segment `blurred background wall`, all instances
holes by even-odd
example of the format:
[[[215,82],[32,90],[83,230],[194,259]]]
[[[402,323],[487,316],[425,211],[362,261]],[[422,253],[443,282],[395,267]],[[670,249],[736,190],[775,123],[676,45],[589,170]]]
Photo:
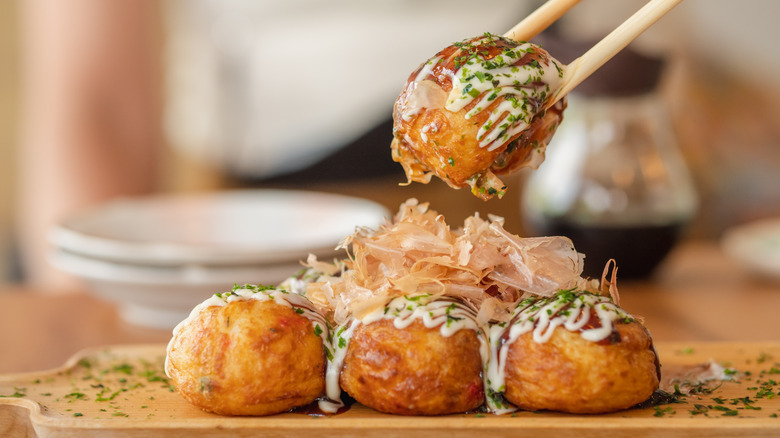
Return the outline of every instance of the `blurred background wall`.
[[[674,57],[664,92],[669,101],[683,151],[691,166],[702,197],[702,209],[692,235],[715,239],[729,225],[780,213],[780,82],[780,48],[776,45],[780,32],[774,20],[780,13],[780,2],[769,0],[687,0],[638,40],[637,45],[651,51],[665,51]],[[20,277],[13,253],[17,171],[16,160],[19,151],[20,89],[19,0],[0,1],[0,281],[19,281]],[[174,190],[216,187],[226,184],[219,169],[215,167],[211,158],[195,146],[188,152],[187,140],[171,135],[171,123],[187,123],[186,113],[168,117],[164,188]],[[563,22],[566,31],[583,38],[598,38],[640,7],[645,1],[585,0]],[[415,29],[425,44],[397,48],[403,55],[399,71],[411,71],[416,64],[432,54],[431,50],[472,34],[472,30],[465,32],[455,26],[447,35],[425,32],[423,27]],[[161,3],[160,10],[169,33],[185,17],[186,3],[169,0]],[[490,207],[507,216],[516,214],[518,189],[501,201],[492,203]],[[168,45],[162,52],[166,55],[165,73],[170,81],[176,70],[172,53],[193,47]],[[464,193],[448,193],[448,199],[480,208],[480,204]],[[180,29],[176,35],[164,34],[165,41],[179,41],[186,31]],[[194,96],[194,105],[209,101],[207,96]],[[504,29],[485,29],[477,22],[472,27],[499,32]],[[399,90],[407,72],[397,77]],[[393,38],[391,26],[382,37]],[[195,83],[194,92],[208,93]],[[402,26],[405,18],[400,14],[395,17]],[[529,8],[540,2],[529,2],[522,5]],[[382,13],[390,16],[392,11],[386,6]],[[415,186],[424,194],[431,189]],[[169,109],[175,99],[168,95]],[[447,26],[445,16],[438,25]]]
[[[17,1],[1,1],[0,6],[0,282],[18,278],[18,272],[15,261],[11,256],[12,240],[12,225],[13,207],[16,193],[14,183],[16,176],[15,156],[17,142],[19,73],[18,71],[19,61]]]

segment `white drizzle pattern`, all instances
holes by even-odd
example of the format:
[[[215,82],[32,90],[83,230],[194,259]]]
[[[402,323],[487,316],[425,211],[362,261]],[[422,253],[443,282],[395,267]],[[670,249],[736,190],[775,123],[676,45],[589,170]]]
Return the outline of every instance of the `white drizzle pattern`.
[[[333,348],[333,359],[329,361],[326,376],[326,395],[330,400],[326,402],[320,402],[320,409],[326,412],[334,412],[343,405],[340,401],[341,388],[338,381],[350,340],[356,328],[361,324],[369,324],[382,320],[392,320],[394,326],[398,329],[406,328],[416,320],[421,321],[425,327],[432,328],[439,327],[439,333],[446,338],[463,329],[470,329],[476,332],[480,341],[480,354],[484,370],[487,364],[488,356],[488,341],[485,330],[476,323],[476,311],[461,302],[449,299],[437,299],[428,294],[421,295],[397,297],[390,301],[384,308],[380,308],[360,318],[353,318],[334,330],[332,342]]]
[[[515,101],[503,100],[491,113],[488,119],[480,128],[478,132],[479,145],[491,151],[501,146],[504,142],[528,128],[532,118],[539,111],[540,107],[562,83],[562,70],[552,58],[549,63],[539,62],[534,65],[513,66],[514,61],[535,50],[535,46],[530,43],[524,43],[488,61],[471,58],[453,74],[453,85],[445,109],[456,112],[468,105],[478,96],[482,96],[473,109],[466,114],[464,118],[469,119],[481,112],[494,100],[500,96],[513,95],[517,97]],[[471,44],[476,46],[494,41],[495,37],[487,36]],[[506,112],[507,116],[501,125],[495,126]]]
[[[453,112],[458,112],[479,97],[480,99],[471,110],[466,113],[465,118],[469,119],[482,112],[494,101],[500,97],[507,96],[490,114],[488,119],[479,129],[478,134],[479,146],[492,152],[511,138],[527,129],[534,116],[561,85],[563,76],[563,67],[551,57],[547,63],[544,59],[520,66],[512,65],[527,53],[533,53],[537,46],[530,43],[523,43],[489,60],[485,60],[472,56],[454,71],[445,70],[444,74],[449,74],[453,86],[447,97],[444,108]],[[432,74],[434,66],[443,61],[438,57],[433,57],[424,65],[410,86],[408,102],[415,102],[422,99],[415,98],[418,91],[426,88],[420,85],[425,81],[432,82],[428,77]],[[401,115],[405,121],[409,121],[424,108],[418,104],[410,104]],[[487,35],[470,43],[462,43],[464,48],[475,47],[496,41],[499,37]],[[459,50],[454,56],[462,56],[463,51]]]
[[[501,397],[496,396],[505,393],[505,368],[509,347],[523,334],[532,332],[534,341],[540,343],[547,342],[556,328],[560,326],[572,332],[582,329],[590,321],[592,309],[600,320],[596,327],[581,331],[581,336],[588,341],[597,342],[605,339],[612,333],[615,320],[632,321],[633,317],[615,305],[609,297],[601,296],[586,292],[561,291],[552,297],[541,299],[527,299],[521,301],[513,312],[509,323],[495,324],[489,327],[490,353],[485,379],[487,399],[496,398],[496,404],[501,405]],[[492,410],[498,414],[512,412],[515,408],[505,404]]]
[[[436,105],[429,101],[433,100],[428,95],[432,87],[439,88],[437,84],[427,78],[431,75],[434,67],[441,61],[441,57],[433,57],[424,64],[415,78],[408,86],[411,87],[408,101],[408,105],[402,113],[403,120],[410,121],[415,116],[424,108],[428,108]]]

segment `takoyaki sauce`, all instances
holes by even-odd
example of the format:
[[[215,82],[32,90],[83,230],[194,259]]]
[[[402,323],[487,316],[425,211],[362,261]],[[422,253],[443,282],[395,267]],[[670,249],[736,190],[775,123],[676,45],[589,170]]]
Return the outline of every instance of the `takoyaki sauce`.
[[[613,325],[612,330],[604,339],[594,342],[599,345],[611,345],[619,343],[621,341],[621,337],[615,325]],[[602,327],[601,321],[599,317],[597,316],[595,311],[591,310],[591,316],[587,323],[582,327],[579,330],[580,333],[586,330],[599,328]]]

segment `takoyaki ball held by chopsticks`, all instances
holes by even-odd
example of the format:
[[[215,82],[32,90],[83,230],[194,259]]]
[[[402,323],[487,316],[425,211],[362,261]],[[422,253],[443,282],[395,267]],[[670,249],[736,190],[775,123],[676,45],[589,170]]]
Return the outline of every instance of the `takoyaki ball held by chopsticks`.
[[[215,295],[196,307],[188,318],[178,325],[168,347],[166,371],[180,394],[189,402],[206,411],[224,415],[271,415],[309,404],[324,393],[326,360],[323,339],[327,339],[328,328],[324,319],[313,311],[312,305],[304,297],[271,288],[246,285],[236,287],[230,292]]]
[[[561,120],[566,94],[579,84],[682,0],[652,0],[584,54],[567,65],[562,65],[538,46],[515,39],[529,39],[559,18],[579,0],[549,0],[515,27],[503,37],[487,34],[445,48],[411,74],[394,107],[394,139],[391,146],[394,160],[402,164],[409,182],[415,181],[427,183],[434,174],[454,188],[470,187],[475,195],[486,200],[504,194],[505,186],[496,175],[507,174],[525,166],[537,167],[543,159],[544,149]]]
[[[364,322],[357,322],[348,344],[340,378],[341,387],[358,402],[381,412],[403,415],[437,415],[464,412],[476,409],[484,403],[482,369],[481,342],[472,317],[467,315],[463,305],[453,300],[428,301],[429,296],[398,297],[390,302],[386,308],[364,318]]]
[[[495,326],[490,330],[497,349],[491,352],[495,360],[490,368],[491,393],[505,391],[505,399],[522,410],[551,410],[560,412],[593,414],[613,412],[631,407],[646,400],[658,388],[660,375],[659,361],[649,334],[643,325],[616,305],[609,297],[596,295],[592,293],[564,290],[549,298],[530,298],[519,303],[509,323]]]
[[[543,161],[545,148],[561,120],[566,103],[564,98],[547,109],[563,79],[562,66],[538,45],[522,43],[491,34],[486,34],[449,46],[424,63],[411,74],[394,107],[394,138],[391,146],[393,159],[403,166],[409,181],[428,183],[434,174],[454,188],[469,187],[476,196],[486,200],[495,196],[502,197],[506,186],[496,175],[507,174],[526,166],[536,167]]]

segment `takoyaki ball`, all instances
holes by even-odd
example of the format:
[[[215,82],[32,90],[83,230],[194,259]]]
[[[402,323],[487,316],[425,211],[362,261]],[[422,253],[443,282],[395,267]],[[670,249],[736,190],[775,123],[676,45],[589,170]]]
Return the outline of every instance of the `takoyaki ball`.
[[[560,326],[556,328],[548,341],[540,343],[535,341],[531,332],[521,335],[509,348],[506,366],[506,399],[523,410],[547,410],[583,414],[607,413],[629,408],[648,399],[659,386],[659,370],[656,354],[648,331],[639,322],[615,323],[613,334],[603,341],[593,342],[585,339],[576,331],[570,331]]]
[[[167,371],[178,391],[187,401],[206,411],[224,415],[269,415],[283,412],[312,402],[323,393],[325,384],[324,375],[326,362],[321,338],[314,333],[312,321],[295,312],[293,308],[268,301],[250,299],[230,302],[223,306],[206,307],[176,333],[169,348]]]
[[[565,100],[548,107],[562,81],[562,67],[541,47],[528,43],[522,43],[494,35],[487,34],[454,44],[442,50],[412,73],[394,106],[394,139],[391,145],[393,159],[402,165],[409,181],[428,182],[434,174],[454,188],[470,187],[472,193],[485,200],[504,194],[504,184],[496,175],[509,174],[524,166],[537,167],[544,158],[544,150],[562,119]]]
[[[462,329],[447,337],[441,335],[438,327],[428,328],[418,320],[401,329],[395,327],[392,320],[382,320],[357,327],[348,347],[340,379],[341,387],[357,401],[380,412],[403,415],[436,415],[463,412],[477,408],[485,402],[481,372],[482,364],[479,351],[480,345],[475,330]]]

